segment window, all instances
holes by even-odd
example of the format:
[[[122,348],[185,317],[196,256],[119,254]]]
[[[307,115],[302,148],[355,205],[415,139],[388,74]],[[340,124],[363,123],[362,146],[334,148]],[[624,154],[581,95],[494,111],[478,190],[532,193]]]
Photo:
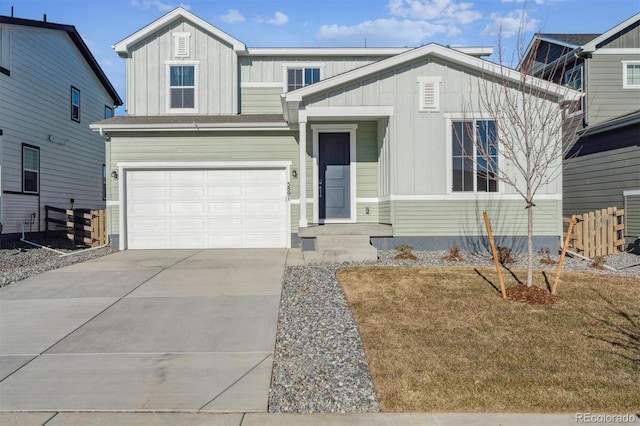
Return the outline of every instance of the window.
[[[466,121],[452,121],[452,192],[498,192],[498,183],[497,179],[498,165],[497,135],[495,122],[490,120],[470,120]]]
[[[169,68],[170,79],[169,83],[170,89],[169,110],[182,110],[182,112],[193,112],[195,108],[195,65],[170,65]]]
[[[106,164],[102,164],[102,199],[105,200],[107,199],[107,169]]]
[[[566,71],[563,76],[563,85],[571,89],[583,92],[584,87],[583,84],[583,69],[582,64]],[[583,99],[570,106],[568,112],[570,117],[571,116],[581,113],[583,109]]]
[[[105,106],[105,116],[104,114],[105,119],[109,119],[113,117],[114,115],[113,108],[109,106]]]
[[[11,76],[11,51],[10,28],[6,27],[0,27],[0,73],[1,73],[7,76]]]
[[[76,88],[72,86],[71,89],[71,119],[75,121],[80,122],[80,91]]]
[[[418,88],[419,110],[421,112],[425,112],[432,111],[437,112],[440,108],[439,92],[441,79],[440,77],[418,77]]]
[[[622,61],[623,67],[623,88],[631,88],[640,89],[640,61]]]
[[[321,79],[319,67],[310,67],[308,68],[287,68],[287,91],[292,91],[317,82]]]
[[[39,148],[23,144],[22,148],[23,166],[23,192],[28,193],[39,193]]]

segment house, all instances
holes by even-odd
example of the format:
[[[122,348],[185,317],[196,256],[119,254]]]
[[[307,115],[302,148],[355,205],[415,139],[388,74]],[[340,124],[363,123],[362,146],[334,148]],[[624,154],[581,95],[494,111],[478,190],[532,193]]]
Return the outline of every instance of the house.
[[[567,155],[563,184],[563,211],[565,216],[597,210],[609,207],[625,208],[625,232],[628,243],[640,237],[640,12],[602,34],[556,34],[544,33],[535,35],[520,66],[522,71],[583,91],[585,95],[582,101],[576,104],[570,118],[577,119],[577,128],[569,131],[576,131],[579,137]]]
[[[495,219],[495,233],[515,243],[525,241],[527,216],[522,199],[512,188],[489,180],[477,165],[474,148],[462,155],[454,128],[476,125],[486,138],[498,126],[482,110],[470,111],[468,102],[480,83],[504,70],[480,57],[491,54],[491,48],[449,48],[432,43],[418,48],[251,48],[179,7],[114,45],[115,52],[127,61],[127,115],[95,123],[92,128],[107,138],[108,191],[109,233],[120,248],[312,247],[320,234],[362,233],[379,249],[407,242],[417,248],[449,248],[452,244],[472,245],[484,240],[483,210],[489,211]],[[536,245],[555,248],[561,232],[561,179],[554,178],[540,190],[535,215]],[[544,92],[555,109],[564,97],[576,101],[580,93],[532,78],[530,84],[544,83]],[[521,74],[509,69],[505,76],[515,83]],[[509,170],[509,163],[497,158],[498,165]]]
[[[0,220],[3,234],[19,235],[23,232],[36,232],[45,230],[45,205],[63,208],[104,208],[106,196],[104,185],[106,178],[104,139],[89,128],[90,123],[114,116],[114,107],[121,105],[122,101],[77,31],[74,26],[4,16],[0,16],[0,161],[1,173]]]

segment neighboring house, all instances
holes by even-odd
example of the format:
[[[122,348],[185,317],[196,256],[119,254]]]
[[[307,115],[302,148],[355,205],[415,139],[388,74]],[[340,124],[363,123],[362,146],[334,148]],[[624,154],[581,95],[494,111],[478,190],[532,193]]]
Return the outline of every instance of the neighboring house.
[[[640,12],[602,34],[537,34],[530,44],[520,69],[534,75],[583,91],[585,95],[583,101],[575,105],[572,114],[578,125],[576,130],[580,136],[567,157],[563,183],[563,210],[565,216],[587,212],[609,207],[625,208],[626,236],[629,243],[640,236]]]
[[[492,52],[486,48],[450,48],[432,44],[413,49],[365,48],[250,48],[180,7],[113,46],[127,64],[127,115],[95,123],[92,127],[107,138],[107,162],[109,169],[109,233],[120,248],[294,247],[318,229],[353,229],[343,225],[369,225],[373,245],[384,249],[405,241],[419,248],[449,248],[452,244],[475,245],[486,239],[482,211],[491,212],[495,234],[509,238],[509,243],[522,243],[526,235],[526,205],[511,187],[491,181],[477,166],[475,148],[462,153],[455,128],[476,124],[478,138],[486,138],[499,126],[481,110],[471,110],[471,97],[483,78],[491,79],[500,74],[500,67],[479,58]],[[536,246],[556,248],[561,231],[561,176],[540,189],[535,208]],[[556,108],[565,95],[578,100],[580,93],[533,78],[530,84],[541,84],[549,103]],[[509,69],[507,79],[517,82],[521,74]],[[510,171],[511,164],[498,157],[498,166]]]
[[[90,123],[113,116],[114,107],[123,103],[74,26],[0,16],[0,155],[1,177],[0,216],[3,234],[19,234],[23,228],[27,232],[43,231],[45,227],[45,205],[63,208],[104,208],[106,195],[103,189],[106,178],[104,139],[89,128]]]

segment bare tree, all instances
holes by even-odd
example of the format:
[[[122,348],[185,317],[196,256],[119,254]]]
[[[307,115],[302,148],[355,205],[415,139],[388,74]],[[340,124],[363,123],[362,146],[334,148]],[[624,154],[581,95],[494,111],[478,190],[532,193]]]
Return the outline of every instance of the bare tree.
[[[579,94],[569,88],[558,85],[554,81],[570,80],[571,75],[565,74],[575,67],[575,58],[550,64],[544,72],[545,79],[533,77],[534,67],[540,69],[542,64],[551,62],[548,53],[542,52],[540,43],[533,43],[526,56],[523,46],[524,22],[522,22],[518,36],[519,72],[503,64],[502,42],[499,42],[498,64],[488,64],[477,88],[477,95],[469,107],[475,112],[481,112],[484,120],[467,121],[466,129],[462,129],[474,143],[476,154],[476,186],[487,185],[481,189],[489,192],[496,191],[499,184],[509,186],[522,197],[527,213],[527,245],[528,261],[527,286],[533,285],[534,254],[533,249],[535,200],[539,191],[549,185],[558,185],[558,179],[562,173],[563,160],[577,139],[575,130],[581,119]]]

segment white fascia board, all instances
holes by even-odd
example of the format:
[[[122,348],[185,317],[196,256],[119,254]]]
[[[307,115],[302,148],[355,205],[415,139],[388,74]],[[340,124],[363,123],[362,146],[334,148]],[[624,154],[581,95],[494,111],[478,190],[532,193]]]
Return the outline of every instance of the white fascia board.
[[[103,125],[97,124],[91,124],[90,127],[93,131],[101,132],[110,131],[235,131],[250,130],[254,131],[285,130],[290,130],[288,123],[174,123],[172,124],[107,124]]]
[[[417,59],[423,57],[431,55],[483,72],[504,78],[517,83],[521,80],[521,72],[454,50],[432,43],[425,46],[356,69],[290,92],[285,95],[287,101],[302,101],[304,97],[312,96],[318,93],[326,91],[338,86],[376,74],[380,73],[386,70]],[[582,93],[532,76],[525,76],[526,84],[540,89],[566,100],[578,100],[582,97]]]
[[[591,53],[594,55],[605,55],[609,54],[622,55],[640,55],[640,48],[602,48],[604,49],[599,49]],[[633,58],[634,60],[637,58]]]
[[[635,189],[633,190],[623,190],[623,196],[627,197],[628,196],[640,196],[640,189]]]
[[[606,40],[610,37],[630,26],[640,21],[640,12],[631,17],[607,31],[588,43],[583,46],[583,51],[587,53],[591,53],[597,49],[597,45]]]
[[[266,48],[248,48],[247,51],[239,53],[239,56],[392,56],[403,53],[413,48],[310,48],[308,47],[290,48],[268,47]]]
[[[118,55],[122,57],[126,57],[128,53],[128,48],[133,44],[143,39],[162,28],[166,25],[180,18],[183,18],[217,37],[231,45],[236,52],[242,52],[246,50],[246,46],[241,42],[196,16],[181,7],[180,6],[168,13],[112,46]]]

